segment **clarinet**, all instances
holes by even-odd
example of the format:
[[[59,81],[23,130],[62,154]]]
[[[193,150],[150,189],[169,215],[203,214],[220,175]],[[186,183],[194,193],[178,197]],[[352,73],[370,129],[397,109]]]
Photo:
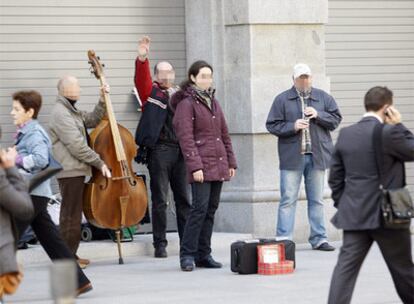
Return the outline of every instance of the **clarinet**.
[[[302,130],[301,150],[301,154],[312,154],[312,149],[310,132],[309,128],[310,128],[310,124],[308,128]],[[305,120],[309,123],[310,121],[309,116],[308,118],[305,114],[305,108],[307,105],[307,103],[305,107],[305,99],[308,100],[310,95],[310,90],[302,92],[298,92],[298,94],[301,100],[303,119]]]

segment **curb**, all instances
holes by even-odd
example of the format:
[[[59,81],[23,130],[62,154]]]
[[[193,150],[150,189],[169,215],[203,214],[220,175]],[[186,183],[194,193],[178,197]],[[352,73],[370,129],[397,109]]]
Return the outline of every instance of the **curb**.
[[[102,240],[104,241],[81,242],[77,253],[80,257],[89,259],[93,261],[102,260],[113,260],[118,264],[118,253],[117,244],[110,240]],[[124,261],[129,257],[136,256],[153,256],[152,234],[136,234],[132,242],[125,242],[121,243],[122,252]],[[18,250],[17,258],[19,263],[27,267],[50,263],[50,260],[43,248],[39,245],[30,246],[25,250]],[[230,250],[230,244],[237,240],[253,238],[251,234],[218,233],[213,233],[212,240],[212,247],[213,251],[221,252]],[[179,256],[179,241],[177,233],[167,233],[168,245],[167,249],[169,256]]]

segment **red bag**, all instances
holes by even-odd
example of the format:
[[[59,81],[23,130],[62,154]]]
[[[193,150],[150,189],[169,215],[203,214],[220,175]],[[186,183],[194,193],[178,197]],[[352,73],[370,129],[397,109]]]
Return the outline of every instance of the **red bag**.
[[[278,244],[266,245],[261,245],[257,246],[258,254],[258,274],[268,275],[285,274],[292,273],[294,270],[294,261],[285,260],[285,248],[283,243]]]

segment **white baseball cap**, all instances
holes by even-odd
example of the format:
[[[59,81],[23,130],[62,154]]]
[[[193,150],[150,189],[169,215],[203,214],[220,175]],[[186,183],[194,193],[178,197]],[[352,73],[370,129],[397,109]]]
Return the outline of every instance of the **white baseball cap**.
[[[299,63],[295,65],[293,69],[293,74],[294,80],[302,75],[306,75],[310,76],[312,75],[310,67],[306,64],[302,63]]]

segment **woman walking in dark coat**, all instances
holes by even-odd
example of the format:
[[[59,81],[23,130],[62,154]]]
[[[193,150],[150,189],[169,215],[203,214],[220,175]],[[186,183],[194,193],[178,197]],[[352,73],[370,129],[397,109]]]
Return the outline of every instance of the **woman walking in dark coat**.
[[[188,177],[191,186],[193,201],[184,231],[180,253],[180,262],[182,271],[192,271],[194,266],[208,268],[221,268],[222,264],[214,260],[211,255],[211,239],[214,221],[214,216],[219,204],[223,181],[228,181],[234,176],[237,166],[225,118],[221,108],[214,96],[214,91],[211,86],[213,81],[213,69],[206,61],[198,61],[193,63],[188,72],[188,78],[181,86],[181,90],[173,96],[171,103],[175,111],[173,123],[185,159]]]

